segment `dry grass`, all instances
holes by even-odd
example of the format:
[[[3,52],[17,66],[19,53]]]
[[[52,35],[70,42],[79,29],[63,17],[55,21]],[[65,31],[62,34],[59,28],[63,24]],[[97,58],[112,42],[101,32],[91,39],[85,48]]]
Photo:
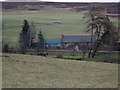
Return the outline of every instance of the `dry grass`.
[[[3,78],[3,87],[21,87],[26,88],[24,87],[35,88],[58,88],[62,87],[67,88],[113,88],[117,87],[118,83],[118,64],[110,64],[97,62],[81,61],[76,61],[57,59],[48,57],[34,56],[27,55],[13,54],[4,54],[3,59],[3,75],[2,80]]]

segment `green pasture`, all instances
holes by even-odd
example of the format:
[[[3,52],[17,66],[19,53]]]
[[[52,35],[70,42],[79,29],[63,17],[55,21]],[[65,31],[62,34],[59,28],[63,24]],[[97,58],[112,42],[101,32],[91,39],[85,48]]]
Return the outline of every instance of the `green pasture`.
[[[54,57],[68,60],[73,60],[86,61],[102,62],[109,63],[119,63],[118,59],[119,61],[118,56],[118,52],[109,52],[111,51],[105,52],[98,52],[95,56],[94,58],[88,58],[88,53],[85,53],[84,56],[82,52],[72,52],[66,51],[68,52],[61,52],[61,51],[55,56]],[[53,52],[56,53],[54,55],[57,53]]]
[[[86,23],[87,19],[83,19],[84,15],[83,13],[79,13],[68,11],[70,12],[66,11],[68,12],[54,13],[49,11],[49,12],[26,13],[18,12],[20,13],[14,12],[3,12],[2,19],[3,19],[2,24],[3,22],[3,42],[11,44],[17,44],[17,43],[19,39],[19,34],[21,30],[23,24],[23,20],[25,20],[25,19],[29,21],[29,23],[33,21],[35,23],[36,27],[36,32],[39,32],[39,30],[43,30],[42,31],[46,38],[52,38],[61,37],[61,35],[73,35],[88,34],[85,29],[86,27]],[[116,24],[118,23],[117,18],[113,18],[110,20],[112,20],[114,24]],[[61,24],[56,24],[52,23],[55,21],[61,21]]]

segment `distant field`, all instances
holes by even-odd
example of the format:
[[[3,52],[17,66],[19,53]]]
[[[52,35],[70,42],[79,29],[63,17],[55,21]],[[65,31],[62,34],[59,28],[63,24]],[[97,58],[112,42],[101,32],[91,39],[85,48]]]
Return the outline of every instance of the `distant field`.
[[[118,86],[118,64],[112,64],[96,62],[84,61],[76,61],[52,58],[48,57],[34,56],[29,55],[13,54],[5,54],[3,55],[2,64],[2,78],[3,88],[7,87],[15,88],[17,87],[22,88],[20,87],[25,88],[27,87],[32,88],[62,88],[60,87],[67,88],[117,88]]]
[[[10,44],[14,44],[18,41],[19,37],[19,33],[20,33],[24,18],[25,19],[26,19],[30,22],[35,22],[37,32],[41,29],[46,38],[52,38],[61,37],[62,34],[67,35],[73,35],[88,34],[85,30],[86,26],[85,22],[88,20],[83,18],[84,14],[82,13],[80,13],[68,11],[61,12],[57,11],[55,12],[48,10],[49,11],[37,12],[33,12],[33,14],[31,10],[31,12],[24,11],[20,12],[3,12],[3,41],[8,43]],[[117,25],[118,21],[117,18],[111,18],[112,22]],[[61,24],[54,24],[53,21],[60,21],[63,23]]]

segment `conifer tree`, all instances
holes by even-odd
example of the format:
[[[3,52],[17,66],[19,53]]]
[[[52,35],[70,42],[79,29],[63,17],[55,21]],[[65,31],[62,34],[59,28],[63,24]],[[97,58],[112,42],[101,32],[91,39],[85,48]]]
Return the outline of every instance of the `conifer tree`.
[[[38,33],[38,35],[37,48],[37,52],[43,52],[45,48],[45,42],[44,37],[41,31]]]
[[[19,45],[20,47],[21,53],[24,53],[22,54],[26,53],[27,50],[30,46],[30,33],[29,24],[27,20],[24,20],[24,22],[20,35]]]

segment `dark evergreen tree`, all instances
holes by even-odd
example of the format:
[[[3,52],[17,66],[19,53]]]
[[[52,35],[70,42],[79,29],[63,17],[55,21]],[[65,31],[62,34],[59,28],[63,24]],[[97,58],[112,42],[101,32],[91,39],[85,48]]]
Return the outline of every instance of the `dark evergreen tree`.
[[[38,35],[37,48],[37,52],[44,52],[45,48],[45,42],[44,37],[41,31],[38,33]]]
[[[8,47],[9,49],[8,44],[5,44],[3,48],[3,52],[8,53]]]
[[[20,34],[20,38],[19,42],[21,53],[24,53],[22,54],[26,53],[27,49],[29,49],[30,45],[30,33],[29,24],[27,20],[24,20],[24,23]]]

